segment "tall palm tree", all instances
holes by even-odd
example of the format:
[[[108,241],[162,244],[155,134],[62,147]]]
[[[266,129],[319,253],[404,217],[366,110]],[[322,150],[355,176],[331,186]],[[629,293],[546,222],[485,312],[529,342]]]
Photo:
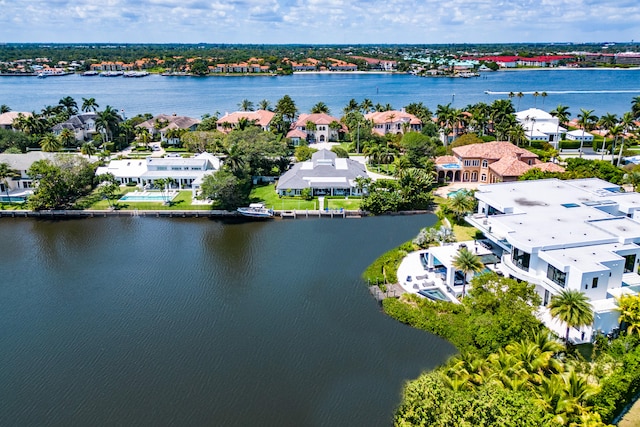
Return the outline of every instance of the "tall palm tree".
[[[59,105],[63,106],[67,112],[69,116],[71,116],[76,114],[78,110],[78,106],[76,101],[71,96],[67,96],[59,100]]]
[[[620,313],[620,322],[627,325],[627,333],[631,334],[635,333],[640,334],[640,296],[636,295],[622,295],[615,301],[618,307],[617,309]]]
[[[466,283],[469,278],[469,273],[479,272],[484,269],[484,265],[481,261],[479,257],[473,253],[468,249],[463,247],[459,249],[456,255],[453,260],[453,264],[454,268],[463,272],[465,279],[463,284],[462,297],[464,297],[466,293]]]
[[[0,181],[3,185],[6,193],[6,199],[10,204],[11,200],[9,193],[9,186],[7,178],[10,178],[19,176],[18,172],[12,169],[8,163],[2,162],[0,165]]]
[[[89,158],[96,153],[96,148],[94,144],[90,142],[87,142],[82,145],[81,149],[81,153],[88,156]]]
[[[539,95],[542,97],[543,105],[544,107],[546,97],[548,96],[548,93],[545,91],[544,91]]]
[[[253,102],[252,102],[247,99],[243,99],[238,105],[240,111],[254,111],[254,106]]]
[[[345,115],[351,112],[359,111],[360,107],[358,103],[355,99],[350,99],[348,103],[344,108],[343,111]]]
[[[1,104],[3,105],[0,105],[0,114],[3,114],[11,111],[11,108],[5,104]]]
[[[106,142],[110,142],[112,140],[112,136],[117,129],[120,121],[120,117],[115,109],[108,105],[107,105],[103,111],[97,113],[97,116],[95,121],[97,130],[103,132],[105,137]]]
[[[321,101],[317,103],[311,108],[311,113],[319,113],[330,114],[330,112],[329,107],[323,102]]]
[[[569,340],[570,327],[577,328],[590,325],[593,321],[593,310],[587,296],[579,290],[563,290],[558,294],[551,297],[549,308],[551,316],[566,324],[566,331],[565,340],[568,344]]]
[[[635,96],[632,100],[632,107],[631,112],[636,120],[640,119],[640,96]]]
[[[557,138],[560,139],[559,133],[559,129],[560,125],[564,125],[569,119],[570,115],[569,111],[569,107],[561,104],[559,104],[555,109],[550,112],[550,114],[558,119],[556,134]]]
[[[65,128],[60,132],[60,133],[59,137],[64,147],[70,147],[75,145],[76,139],[75,134],[71,129]]]
[[[50,133],[46,133],[43,137],[39,142],[40,145],[43,151],[48,152],[53,152],[58,151],[62,148],[62,144],[60,140],[54,135]]]
[[[597,125],[602,129],[607,130],[603,137],[603,142],[601,151],[602,155],[601,160],[604,160],[604,153],[606,145],[607,136],[609,133],[611,128],[617,124],[618,120],[617,116],[615,114],[607,113],[599,118]]]
[[[91,97],[92,98],[82,98],[83,101],[81,109],[84,112],[91,112],[89,111],[96,112],[99,107],[99,106],[96,102],[95,98]]]
[[[271,111],[272,109],[272,107],[270,101],[266,99],[262,99],[264,100],[259,101],[257,105],[258,109],[261,110]]]
[[[522,97],[524,97],[524,96],[523,92],[518,92],[516,95],[516,96],[518,99],[518,110],[520,110],[520,102]]]
[[[374,110],[374,106],[372,101],[370,99],[366,98],[360,103],[360,108],[363,113],[364,114],[368,113]]]
[[[541,96],[539,95],[541,94],[537,91],[536,90],[533,94],[534,100],[534,108],[537,107],[537,97]]]
[[[585,131],[592,131],[593,127],[598,120],[597,116],[593,114],[594,110],[579,109],[581,111],[578,115],[578,123],[582,128],[582,134],[581,149],[583,148],[584,142]]]

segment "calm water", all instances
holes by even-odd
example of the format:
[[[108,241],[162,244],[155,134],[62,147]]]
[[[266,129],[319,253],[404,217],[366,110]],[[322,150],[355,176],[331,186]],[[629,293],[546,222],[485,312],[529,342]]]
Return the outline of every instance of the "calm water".
[[[397,323],[382,313],[358,275],[380,253],[415,235],[421,227],[434,222],[433,215],[345,220],[298,220],[263,223],[225,224],[216,221],[136,218],[105,218],[59,222],[0,219],[0,273],[0,426],[179,425],[262,426],[389,426],[404,381],[444,361],[455,349],[441,339]]]
[[[40,79],[33,77],[0,77],[0,104],[6,104],[16,111],[40,110],[46,105],[56,104],[63,96],[73,96],[81,106],[82,98],[94,97],[101,107],[108,105],[124,111],[128,117],[140,113],[172,113],[197,117],[207,113],[236,111],[240,102],[246,98],[257,104],[263,98],[274,104],[286,93],[293,98],[301,112],[308,112],[313,105],[321,101],[326,103],[334,115],[341,115],[342,109],[352,97],[359,101],[367,97],[375,103],[390,104],[395,108],[400,108],[412,102],[422,102],[434,111],[437,105],[451,103],[458,108],[478,102],[490,103],[497,99],[507,99],[509,92],[547,92],[548,96],[544,99],[527,94],[521,99],[513,98],[514,105],[520,109],[536,106],[549,111],[559,104],[569,105],[573,117],[580,112],[580,108],[593,109],[599,115],[609,112],[619,115],[630,110],[632,97],[640,95],[640,70],[543,70],[485,73],[481,77],[468,79],[440,78],[423,78],[407,75],[365,74],[301,74],[279,77],[260,77],[224,76],[203,78],[191,77],[164,77],[156,75],[143,78],[107,78],[73,75]],[[487,89],[500,94],[486,94]]]

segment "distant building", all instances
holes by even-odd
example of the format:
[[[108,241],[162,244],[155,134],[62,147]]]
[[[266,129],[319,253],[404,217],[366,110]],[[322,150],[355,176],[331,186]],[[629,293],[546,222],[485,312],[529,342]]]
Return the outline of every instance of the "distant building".
[[[421,132],[423,124],[421,120],[414,115],[404,112],[406,111],[393,110],[389,111],[375,112],[367,113],[364,118],[373,122],[373,132],[374,132],[380,135],[404,133],[411,131]]]
[[[531,169],[536,168],[545,171],[564,172],[564,168],[554,163],[541,162],[536,154],[505,141],[490,142],[454,147],[452,156],[442,156],[435,159],[438,181],[492,183],[514,181]]]
[[[264,131],[269,131],[271,123],[276,113],[266,110],[258,110],[256,111],[239,111],[225,114],[225,115],[217,120],[217,130],[226,133],[237,128],[238,124],[242,119],[246,119],[252,125],[260,127]]]
[[[96,176],[110,172],[120,184],[135,184],[141,187],[152,186],[156,180],[170,178],[174,179],[178,188],[192,190],[194,198],[199,187],[194,187],[194,185],[200,184],[205,176],[219,170],[221,166],[221,160],[214,155],[204,152],[192,158],[172,157],[159,158],[151,157],[144,159],[133,159],[113,160],[106,166],[96,169]]]
[[[589,143],[593,142],[594,138],[594,135],[586,131],[581,130],[577,129],[579,130],[573,130],[566,133],[565,137],[567,140],[580,141]]]
[[[500,258],[500,270],[507,275],[534,285],[543,302],[538,313],[546,325],[563,337],[567,326],[552,318],[547,307],[552,297],[564,290],[580,291],[589,299],[594,313],[594,324],[584,327],[570,329],[569,340],[578,343],[591,341],[597,331],[607,334],[615,331],[620,327],[616,299],[622,295],[637,295],[640,290],[640,276],[638,272],[640,257],[640,194],[633,192],[623,192],[619,186],[599,179],[560,180],[550,179],[481,185],[475,195],[478,201],[478,214],[467,217],[467,221],[485,235]]]
[[[298,140],[303,139],[310,143],[319,143],[339,140],[339,133],[347,131],[346,127],[340,123],[339,119],[324,113],[313,113],[311,114],[301,114],[298,118],[296,122],[292,124],[291,131],[287,134],[287,138],[293,139],[298,138]],[[307,127],[311,123],[315,128]]]
[[[559,119],[540,109],[534,108],[530,108],[516,113],[516,119],[524,128],[526,138],[531,141],[543,141],[551,143],[556,148],[558,148],[558,143],[561,139],[562,134],[566,133],[567,130],[559,125]]]
[[[301,195],[304,189],[310,189],[313,196],[344,196],[361,194],[356,182],[356,177],[367,178],[369,177],[363,164],[354,160],[342,158],[338,158],[336,154],[328,150],[320,150],[312,154],[311,160],[298,163],[280,177],[276,186],[276,190],[279,195],[288,195],[293,196]]]
[[[13,126],[14,121],[21,115],[25,117],[29,117],[33,114],[29,112],[21,112],[11,111],[4,113],[0,114],[0,128],[9,130],[14,129]]]
[[[97,114],[93,112],[88,112],[72,116],[64,122],[55,125],[52,129],[53,135],[59,136],[64,129],[70,129],[74,134],[77,141],[82,141],[91,139],[96,132],[96,122]]]
[[[4,182],[0,182],[0,200],[6,201],[6,193],[8,189],[11,201],[25,201],[27,197],[33,193],[34,182],[33,178],[28,175],[27,172],[34,162],[44,160],[52,161],[61,156],[73,156],[76,154],[66,154],[37,151],[32,151],[22,154],[14,154],[0,153],[0,163],[4,163],[8,164],[10,169],[16,172],[16,176],[12,178],[7,178],[7,188]]]
[[[137,125],[138,128],[146,128],[152,136],[160,135],[160,140],[169,144],[175,145],[179,144],[180,140],[179,138],[169,138],[167,134],[171,129],[181,129],[189,131],[195,131],[201,120],[185,116],[182,116],[161,114],[152,118]]]

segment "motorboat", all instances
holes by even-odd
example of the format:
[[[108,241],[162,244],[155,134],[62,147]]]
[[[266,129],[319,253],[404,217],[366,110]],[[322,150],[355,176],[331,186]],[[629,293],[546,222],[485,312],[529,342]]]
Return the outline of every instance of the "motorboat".
[[[237,209],[240,214],[247,217],[256,218],[272,218],[274,215],[273,209],[267,209],[263,203],[252,203],[247,207],[241,207]]]

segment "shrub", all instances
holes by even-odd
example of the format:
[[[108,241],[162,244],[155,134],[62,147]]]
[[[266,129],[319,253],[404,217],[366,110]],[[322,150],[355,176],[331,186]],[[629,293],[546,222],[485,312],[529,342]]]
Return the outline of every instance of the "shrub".
[[[563,140],[561,141],[560,142],[560,149],[579,149],[581,146],[581,141]]]

